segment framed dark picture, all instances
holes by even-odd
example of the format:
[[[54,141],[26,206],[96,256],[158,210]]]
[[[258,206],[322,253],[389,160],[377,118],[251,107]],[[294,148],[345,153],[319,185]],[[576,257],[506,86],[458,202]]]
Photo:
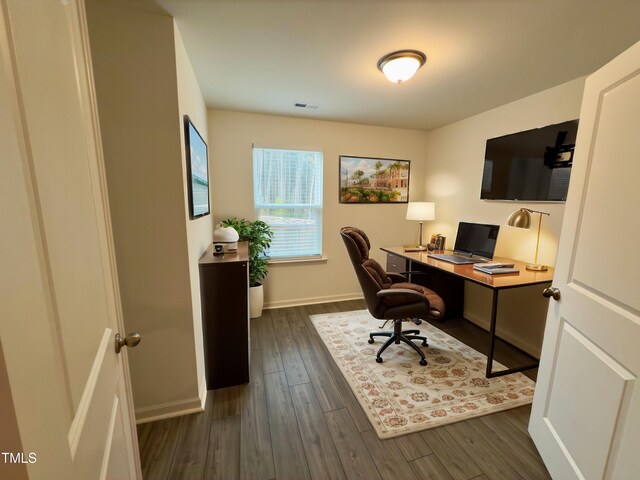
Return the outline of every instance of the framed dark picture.
[[[347,156],[339,156],[339,203],[408,203],[409,195],[410,161],[379,158]]]
[[[189,205],[190,218],[193,219],[210,214],[209,183],[207,145],[187,115],[184,115],[184,121],[186,153]]]

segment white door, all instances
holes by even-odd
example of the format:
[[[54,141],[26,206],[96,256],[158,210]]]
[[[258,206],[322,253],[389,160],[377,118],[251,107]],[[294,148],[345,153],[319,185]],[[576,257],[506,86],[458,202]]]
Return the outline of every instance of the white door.
[[[529,428],[532,437],[551,475],[556,479],[639,479],[640,473],[640,281],[640,72],[640,42],[588,78],[583,99],[571,181],[562,230],[554,283],[560,294],[559,300],[550,304],[537,384]]]
[[[0,248],[0,335],[22,450],[0,458],[0,479],[8,462],[21,462],[29,479],[141,479],[125,348],[118,356],[113,345],[121,315],[107,200],[106,187],[83,4],[81,0],[0,0],[0,229],[2,241]]]

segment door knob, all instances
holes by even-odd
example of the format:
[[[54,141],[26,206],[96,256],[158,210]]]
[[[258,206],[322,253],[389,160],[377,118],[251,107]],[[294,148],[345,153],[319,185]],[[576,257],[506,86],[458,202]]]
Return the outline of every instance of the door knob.
[[[115,340],[115,349],[116,353],[120,353],[121,348],[125,346],[132,348],[136,346],[140,343],[141,339],[141,335],[137,333],[132,333],[123,338],[119,333],[116,333]]]
[[[547,298],[552,298],[557,301],[558,300],[559,300],[561,296],[560,291],[558,288],[550,286],[550,287],[545,288],[543,291],[543,296]]]

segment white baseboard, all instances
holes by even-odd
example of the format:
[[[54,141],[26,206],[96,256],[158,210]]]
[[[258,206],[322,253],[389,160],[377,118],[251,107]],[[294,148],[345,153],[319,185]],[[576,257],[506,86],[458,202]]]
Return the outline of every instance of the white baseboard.
[[[141,424],[163,419],[185,415],[204,411],[204,401],[206,398],[206,385],[204,391],[204,397],[201,391],[197,397],[169,402],[162,404],[139,408],[135,410],[136,418],[136,424]]]
[[[500,338],[510,343],[528,353],[536,358],[540,358],[541,351],[540,346],[533,345],[528,343],[521,338],[516,337],[508,332],[497,328],[496,333]],[[476,325],[489,333],[490,327],[490,322],[483,318],[470,312],[463,312],[463,317]]]
[[[202,378],[200,391],[199,393],[202,410],[203,411],[204,411],[206,402],[207,394],[206,374],[205,376],[204,374]]]
[[[265,303],[264,309],[273,309],[297,306],[314,304],[363,299],[363,293],[350,293],[348,294],[331,295],[327,296],[311,297],[277,301]]]

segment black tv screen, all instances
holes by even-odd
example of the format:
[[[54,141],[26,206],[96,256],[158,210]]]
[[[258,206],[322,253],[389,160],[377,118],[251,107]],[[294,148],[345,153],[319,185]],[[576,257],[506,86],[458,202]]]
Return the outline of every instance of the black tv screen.
[[[487,140],[481,189],[481,199],[494,200],[546,201],[566,201],[578,125],[578,119]]]

